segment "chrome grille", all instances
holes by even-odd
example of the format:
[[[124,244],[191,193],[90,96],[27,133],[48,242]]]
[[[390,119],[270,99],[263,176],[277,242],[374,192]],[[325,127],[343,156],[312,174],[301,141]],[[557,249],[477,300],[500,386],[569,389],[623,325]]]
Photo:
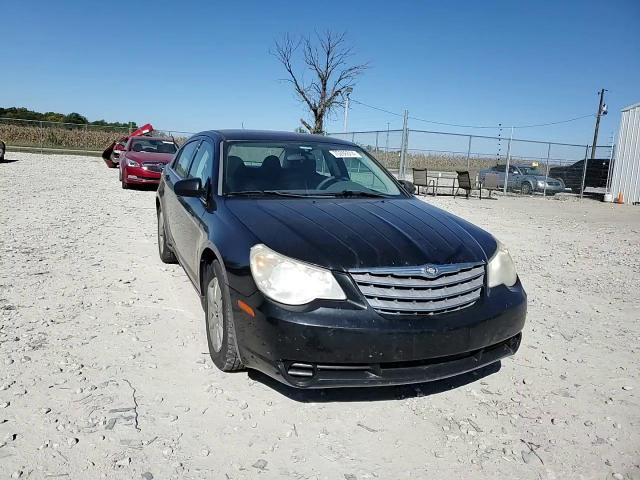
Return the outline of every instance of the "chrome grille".
[[[141,166],[147,170],[161,173],[166,165],[163,163],[145,163]]]
[[[441,265],[410,268],[399,268],[360,270],[351,270],[350,274],[371,307],[380,313],[410,315],[430,315],[454,311],[471,306],[479,299],[484,285],[485,267],[482,263]]]

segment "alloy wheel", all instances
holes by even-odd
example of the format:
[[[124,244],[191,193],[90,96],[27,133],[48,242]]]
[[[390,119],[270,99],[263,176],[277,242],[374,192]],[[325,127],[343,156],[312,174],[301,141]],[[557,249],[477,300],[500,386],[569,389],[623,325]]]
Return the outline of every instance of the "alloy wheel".
[[[207,290],[207,307],[208,323],[207,321],[211,341],[211,345],[215,352],[220,352],[222,345],[224,327],[222,293],[218,279],[215,276],[209,283]]]

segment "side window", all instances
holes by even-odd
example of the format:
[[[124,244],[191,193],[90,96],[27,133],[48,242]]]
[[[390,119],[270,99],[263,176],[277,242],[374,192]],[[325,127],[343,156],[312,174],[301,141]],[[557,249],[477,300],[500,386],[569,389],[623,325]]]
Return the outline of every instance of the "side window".
[[[189,167],[190,162],[197,147],[199,143],[199,140],[196,140],[185,145],[174,162],[173,168],[178,175],[182,178],[186,178]]]
[[[200,178],[203,186],[204,186],[210,181],[213,165],[213,146],[209,143],[203,140],[196,154],[189,170],[188,177],[191,178]]]

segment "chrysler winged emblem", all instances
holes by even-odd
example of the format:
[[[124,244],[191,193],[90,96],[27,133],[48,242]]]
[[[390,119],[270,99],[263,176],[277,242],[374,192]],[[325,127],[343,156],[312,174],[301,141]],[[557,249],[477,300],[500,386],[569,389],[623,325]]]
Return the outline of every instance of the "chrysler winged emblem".
[[[432,277],[436,276],[438,272],[438,270],[435,266],[427,265],[429,266],[424,266],[422,269],[422,273],[427,276]]]

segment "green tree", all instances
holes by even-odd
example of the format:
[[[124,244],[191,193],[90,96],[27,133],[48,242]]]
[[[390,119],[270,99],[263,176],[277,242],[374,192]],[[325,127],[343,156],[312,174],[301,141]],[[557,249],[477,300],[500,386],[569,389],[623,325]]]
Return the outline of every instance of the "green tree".
[[[63,120],[65,123],[82,124],[87,124],[88,122],[87,118],[80,114],[75,112],[72,112],[71,114],[65,115]]]

